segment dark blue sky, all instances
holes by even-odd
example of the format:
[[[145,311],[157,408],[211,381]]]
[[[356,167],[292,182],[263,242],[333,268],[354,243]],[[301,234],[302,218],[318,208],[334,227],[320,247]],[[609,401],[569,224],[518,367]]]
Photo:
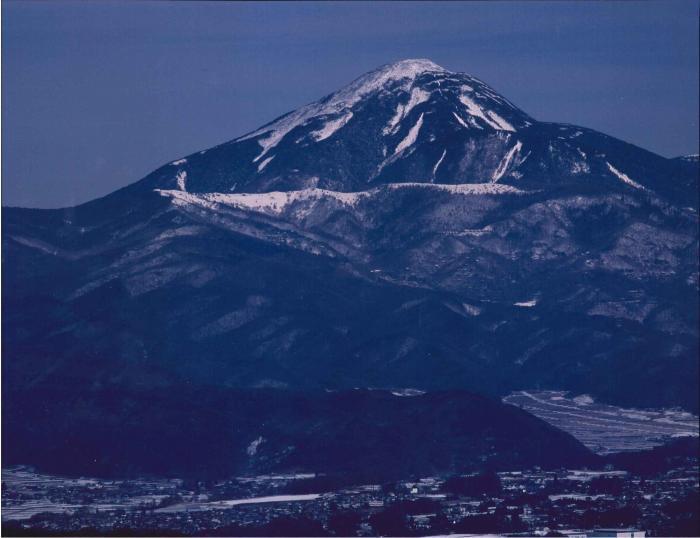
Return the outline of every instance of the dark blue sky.
[[[382,64],[404,58],[426,57],[449,69],[477,75],[537,119],[575,123],[600,130],[666,156],[698,152],[698,0],[653,2],[339,3],[33,2],[2,2],[2,177],[3,205],[57,207],[83,202],[135,181],[163,163],[236,137],[279,115],[329,93],[363,73]]]

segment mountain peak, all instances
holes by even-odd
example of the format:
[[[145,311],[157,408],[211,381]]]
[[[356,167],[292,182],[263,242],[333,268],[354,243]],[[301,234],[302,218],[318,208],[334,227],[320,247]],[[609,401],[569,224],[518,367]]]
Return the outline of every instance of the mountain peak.
[[[429,59],[403,59],[369,71],[331,94],[288,113],[228,143],[175,161],[157,173],[148,186],[164,190],[176,189],[190,193],[258,193],[325,190],[343,192],[365,192],[383,184],[408,183],[455,184],[502,183],[522,190],[567,185],[591,184],[596,177],[602,187],[660,194],[667,182],[659,184],[650,178],[649,168],[628,157],[629,149],[624,144],[612,149],[610,143],[589,130],[573,126],[538,122],[480,79],[463,72],[450,72]],[[674,170],[691,168],[693,160],[686,156]],[[682,184],[678,193],[667,192],[674,199],[685,196]],[[663,162],[649,166],[663,168]]]
[[[444,74],[449,72],[429,59],[406,59],[386,64],[361,76],[337,93],[347,97],[354,96],[358,98],[382,89],[388,85],[397,85],[405,89],[409,88],[418,77],[427,73]]]
[[[385,64],[371,73],[383,73],[389,78],[395,79],[414,78],[419,75],[428,72],[435,72],[444,73],[448,70],[428,59],[405,59],[391,63]]]

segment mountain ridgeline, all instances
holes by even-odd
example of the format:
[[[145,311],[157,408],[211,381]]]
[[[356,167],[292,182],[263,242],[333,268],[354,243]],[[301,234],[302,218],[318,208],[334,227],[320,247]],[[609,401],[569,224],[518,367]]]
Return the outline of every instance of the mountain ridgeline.
[[[446,70],[427,60],[405,60],[366,74],[344,88],[234,140],[169,163],[138,182],[98,200],[63,210],[3,209],[3,388],[11,388],[23,402],[56,387],[90,396],[107,390],[142,395],[154,391],[230,391],[231,398],[259,398],[259,391],[347,391],[359,387],[385,390],[470,391],[498,397],[518,388],[571,390],[623,405],[698,408],[698,354],[698,158],[667,159],[585,127],[538,122],[475,77]],[[35,433],[17,427],[12,433],[30,440]],[[65,431],[79,427],[77,422],[63,421]]]

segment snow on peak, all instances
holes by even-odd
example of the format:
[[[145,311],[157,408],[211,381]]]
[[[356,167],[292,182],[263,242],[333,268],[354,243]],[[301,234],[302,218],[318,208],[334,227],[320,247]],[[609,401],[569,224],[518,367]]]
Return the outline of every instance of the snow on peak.
[[[429,60],[416,59],[414,60],[404,60],[383,66],[358,78],[345,87],[325,98],[300,108],[236,140],[241,141],[259,137],[257,141],[263,150],[253,160],[256,164],[292,130],[306,124],[313,119],[322,116],[335,116],[333,120],[327,121],[322,128],[314,132],[314,137],[317,141],[325,139],[347,123],[351,116],[350,109],[367,95],[383,90],[386,85],[392,82],[402,82],[402,89],[408,91],[416,77],[427,72],[446,73],[445,69]],[[426,96],[417,95],[412,98],[413,106]],[[336,117],[342,114],[342,118]]]
[[[430,72],[446,73],[448,71],[441,66],[428,59],[406,59],[384,65],[369,74],[380,73],[383,78],[398,80],[406,78],[415,78],[423,73]]]
[[[336,106],[351,107],[364,97],[370,94],[380,91],[391,82],[403,82],[401,89],[408,91],[417,77],[428,72],[446,73],[445,69],[429,60],[403,60],[395,63],[385,65],[358,78],[332,95],[325,106]]]
[[[295,136],[295,142],[300,143],[305,140],[323,142],[345,127],[358,113],[358,104],[372,96],[387,96],[396,99],[394,113],[382,129],[383,135],[394,135],[402,128],[402,123],[416,107],[433,99],[442,103],[449,103],[454,93],[464,107],[459,106],[452,113],[462,127],[514,132],[517,126],[529,125],[525,115],[486,84],[471,76],[463,73],[453,73],[426,59],[408,59],[384,65],[359,77],[346,86],[322,99],[299,108],[248,134],[235,140],[237,142],[254,139],[261,148],[259,152],[252,160],[255,165],[263,162],[270,152],[288,135],[297,129],[301,136]],[[426,73],[434,76],[421,79]]]

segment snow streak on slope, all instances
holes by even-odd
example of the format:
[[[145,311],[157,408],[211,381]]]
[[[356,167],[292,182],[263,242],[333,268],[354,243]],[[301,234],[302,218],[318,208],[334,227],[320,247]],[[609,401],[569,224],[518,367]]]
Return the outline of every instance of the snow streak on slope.
[[[311,135],[317,142],[324,140],[328,138],[334,133],[341,128],[344,127],[353,116],[353,112],[349,112],[337,119],[327,122],[322,129],[312,132]]]
[[[435,165],[432,172],[433,180],[434,180],[437,171],[440,165],[444,159],[446,155],[447,150],[445,149],[442,154],[440,158]]]
[[[508,169],[513,158],[516,153],[519,153],[522,147],[522,143],[518,141],[505,156],[502,161],[494,172],[492,177],[492,181],[497,182],[505,173]]]
[[[178,188],[182,191],[186,191],[186,183],[187,175],[186,171],[181,170],[177,173],[176,177],[177,183]]]
[[[637,189],[643,190],[647,190],[645,187],[638,183],[633,180],[610,164],[611,163],[605,162],[610,171],[622,181],[627,184]]]
[[[460,116],[453,112],[453,114],[454,116],[461,125],[466,128],[470,128],[469,127]],[[474,126],[480,129],[482,129],[482,127],[477,124],[474,124]]]
[[[383,130],[383,134],[394,134],[397,130],[400,123],[409,113],[414,107],[428,100],[431,94],[419,88],[413,88],[409,100],[407,104],[399,104],[395,114],[392,118],[387,126]]]
[[[258,165],[257,170],[258,172],[262,172],[263,169],[273,160],[275,156],[274,155],[269,157],[265,159]]]
[[[414,126],[410,130],[406,137],[398,144],[394,152],[395,156],[406,149],[414,144],[417,138],[423,123],[424,114],[422,113]]]
[[[469,114],[480,119],[495,130],[501,130],[514,132],[515,128],[509,123],[495,112],[489,110],[485,110],[477,103],[469,97],[463,94],[460,97],[460,101],[466,106]]]
[[[241,141],[257,137],[268,133],[266,137],[258,138],[257,142],[262,148],[261,153],[254,158],[252,162],[257,162],[283,139],[292,130],[305,124],[314,117],[340,114],[350,109],[368,94],[381,90],[388,83],[394,81],[403,82],[402,88],[407,91],[416,77],[426,72],[446,72],[443,68],[428,60],[406,60],[384,66],[357,79],[349,85],[333,94],[327,99],[312,103],[292,112],[257,130],[236,140]]]

